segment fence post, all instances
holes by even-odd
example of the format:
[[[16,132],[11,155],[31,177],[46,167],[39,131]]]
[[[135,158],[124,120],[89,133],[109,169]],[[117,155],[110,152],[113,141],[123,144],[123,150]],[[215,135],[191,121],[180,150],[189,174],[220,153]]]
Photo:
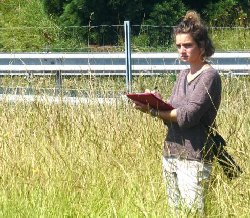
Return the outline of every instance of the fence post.
[[[62,90],[62,76],[60,71],[56,71],[55,79],[56,81],[56,85],[55,94],[57,95],[61,94]]]
[[[125,52],[126,70],[126,85],[127,91],[128,93],[132,92],[132,78],[131,61],[131,45],[130,28],[130,22],[128,21],[124,21],[124,25],[125,39]]]

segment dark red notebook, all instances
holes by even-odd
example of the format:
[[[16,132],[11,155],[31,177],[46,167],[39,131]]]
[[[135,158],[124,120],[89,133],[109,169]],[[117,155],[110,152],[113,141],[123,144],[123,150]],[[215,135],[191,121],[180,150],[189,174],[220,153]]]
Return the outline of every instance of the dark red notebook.
[[[171,105],[162,100],[152,93],[128,93],[130,94],[126,94],[128,98],[132,99],[131,100],[140,102],[144,104],[149,104],[152,108],[160,110],[170,110],[174,109]]]

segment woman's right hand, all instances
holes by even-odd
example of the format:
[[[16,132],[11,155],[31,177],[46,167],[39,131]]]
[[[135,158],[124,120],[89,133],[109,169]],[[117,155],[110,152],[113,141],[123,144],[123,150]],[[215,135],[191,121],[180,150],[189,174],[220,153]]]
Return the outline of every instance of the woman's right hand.
[[[153,94],[160,99],[163,99],[160,93],[156,90],[152,90],[152,91],[148,89],[147,90],[146,88],[145,93],[152,93]]]

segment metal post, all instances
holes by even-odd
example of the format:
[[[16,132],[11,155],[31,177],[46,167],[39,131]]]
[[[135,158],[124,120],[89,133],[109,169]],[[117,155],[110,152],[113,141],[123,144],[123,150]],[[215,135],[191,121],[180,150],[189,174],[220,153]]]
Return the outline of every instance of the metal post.
[[[60,71],[56,71],[56,79],[55,77],[56,83],[56,91],[55,89],[56,93],[55,92],[56,95],[61,94],[62,88],[62,76]]]
[[[131,47],[130,30],[130,22],[128,21],[124,21],[124,25],[125,39],[125,51],[126,69],[126,85],[127,91],[128,93],[132,92],[132,78],[131,61]]]

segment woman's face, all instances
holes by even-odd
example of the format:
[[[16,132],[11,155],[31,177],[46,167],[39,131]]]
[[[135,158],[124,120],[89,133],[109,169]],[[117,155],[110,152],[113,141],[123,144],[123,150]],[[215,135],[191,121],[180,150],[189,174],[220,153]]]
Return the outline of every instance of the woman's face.
[[[184,33],[183,35],[182,33],[176,35],[176,44],[180,58],[182,61],[187,62],[190,64],[198,64],[202,62],[203,62],[203,60],[201,56],[201,50],[193,39],[191,35],[189,34]]]

